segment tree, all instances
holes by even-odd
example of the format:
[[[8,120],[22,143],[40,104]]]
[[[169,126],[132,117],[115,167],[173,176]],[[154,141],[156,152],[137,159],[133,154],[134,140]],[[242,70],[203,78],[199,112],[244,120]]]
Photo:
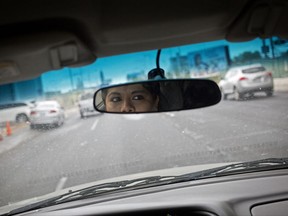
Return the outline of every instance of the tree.
[[[248,51],[246,51],[235,57],[234,56],[233,63],[239,64],[237,63],[241,64],[253,61],[262,59],[261,55],[259,51],[252,52]]]

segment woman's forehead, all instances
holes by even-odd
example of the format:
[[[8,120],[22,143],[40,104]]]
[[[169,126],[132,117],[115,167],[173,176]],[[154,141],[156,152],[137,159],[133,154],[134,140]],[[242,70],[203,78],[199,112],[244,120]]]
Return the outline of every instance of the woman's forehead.
[[[108,90],[108,94],[111,93],[132,93],[136,91],[143,91],[147,92],[147,90],[142,86],[144,85],[138,84],[132,84],[134,85],[129,85],[116,87],[110,88]]]

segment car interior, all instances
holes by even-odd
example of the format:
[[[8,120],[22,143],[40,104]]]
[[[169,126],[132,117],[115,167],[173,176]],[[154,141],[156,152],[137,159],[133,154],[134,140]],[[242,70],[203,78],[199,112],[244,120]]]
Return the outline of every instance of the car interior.
[[[68,67],[74,68],[90,64],[100,58],[130,53],[212,41],[224,39],[230,42],[243,42],[252,40],[256,38],[268,38],[274,36],[288,40],[288,0],[214,0],[190,1],[180,0],[176,1],[124,0],[115,1],[109,0],[62,0],[54,1],[21,0],[9,1],[1,1],[0,38],[0,84],[4,84],[31,79],[37,77],[46,72]],[[252,170],[242,173],[238,172],[205,178],[195,181],[183,181],[170,184],[165,182],[160,185],[155,184],[150,187],[139,187],[133,190],[125,190],[113,191],[97,196],[66,202],[51,206],[45,205],[40,209],[32,205],[25,209],[12,209],[2,215],[127,215],[162,215],[233,216],[251,215],[255,216],[274,215],[287,215],[288,207],[288,160],[282,162],[286,168],[256,171]],[[263,162],[279,165],[278,161]],[[217,102],[221,99],[218,93]],[[261,168],[260,162],[257,166]]]

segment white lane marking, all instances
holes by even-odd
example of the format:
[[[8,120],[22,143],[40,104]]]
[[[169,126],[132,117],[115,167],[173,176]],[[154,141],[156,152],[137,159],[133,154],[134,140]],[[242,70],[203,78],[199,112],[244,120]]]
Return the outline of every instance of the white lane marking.
[[[62,177],[59,181],[56,187],[55,191],[59,191],[59,190],[63,189],[64,186],[68,178],[66,177]]]
[[[96,127],[98,123],[99,119],[96,119],[91,128],[92,131],[95,130]]]

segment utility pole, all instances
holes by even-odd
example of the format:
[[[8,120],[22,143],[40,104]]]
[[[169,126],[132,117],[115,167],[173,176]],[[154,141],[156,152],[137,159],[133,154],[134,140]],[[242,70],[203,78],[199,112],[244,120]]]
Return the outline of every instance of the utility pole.
[[[101,85],[100,83],[101,87],[104,83],[105,79],[104,80],[104,75],[102,70],[100,70],[100,77]]]
[[[266,39],[262,39],[262,45],[261,50],[264,55],[264,56],[267,60],[268,56],[267,53],[269,52],[269,48],[266,44]]]
[[[73,77],[72,73],[71,68],[68,67],[70,80],[71,87],[71,91],[73,91],[74,90]]]
[[[272,55],[272,59],[275,59],[275,54],[274,43],[272,39],[272,37],[270,37],[270,43]]]

